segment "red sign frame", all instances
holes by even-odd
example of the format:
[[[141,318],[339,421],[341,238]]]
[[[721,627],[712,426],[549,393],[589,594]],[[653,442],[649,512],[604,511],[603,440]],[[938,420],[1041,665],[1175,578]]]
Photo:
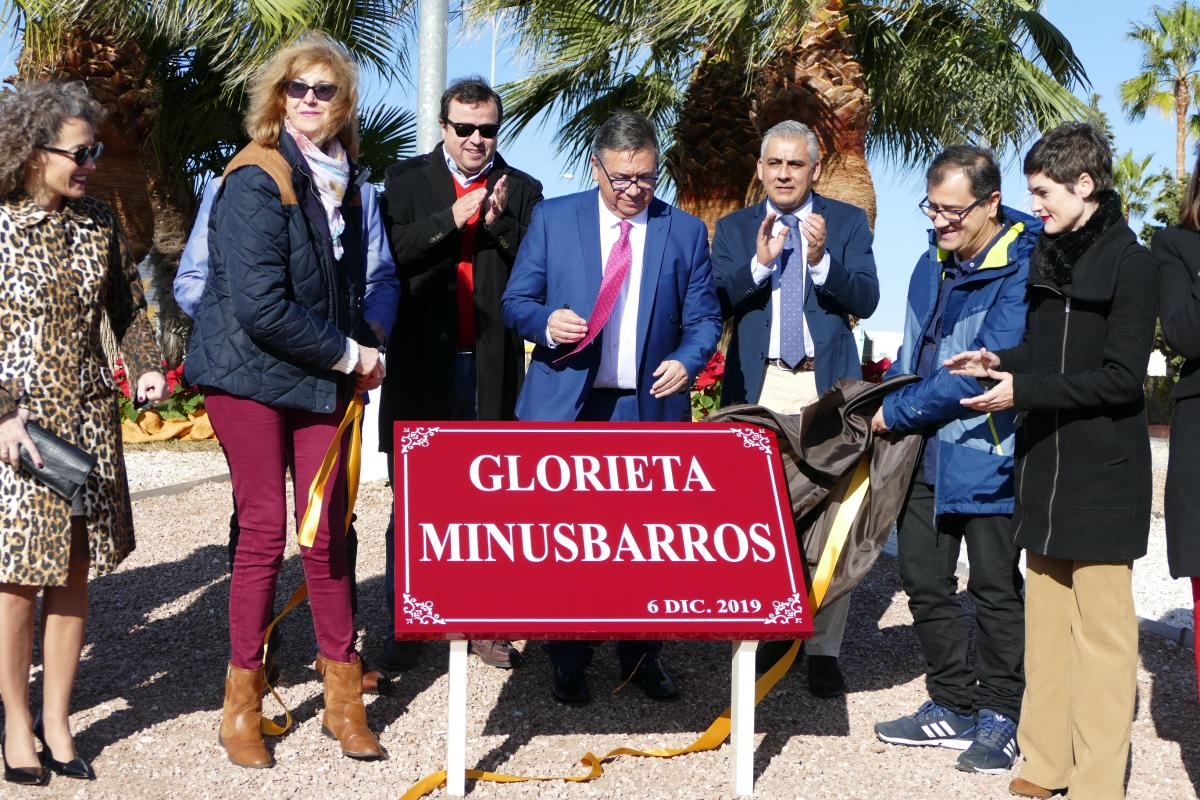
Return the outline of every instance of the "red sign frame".
[[[798,550],[778,447],[772,431],[742,424],[449,422],[420,426],[398,421],[394,430],[396,639],[790,639],[811,637],[812,625],[803,562]]]

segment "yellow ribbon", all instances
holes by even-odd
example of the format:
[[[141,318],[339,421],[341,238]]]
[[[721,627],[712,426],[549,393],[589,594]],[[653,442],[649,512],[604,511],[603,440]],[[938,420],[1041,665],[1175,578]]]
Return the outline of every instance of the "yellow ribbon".
[[[861,458],[842,499],[813,576],[809,595],[810,607],[815,610],[821,606],[853,523],[859,512],[869,487],[870,453],[866,453]]]
[[[309,488],[307,508],[298,529],[298,539],[301,546],[312,547],[321,517],[326,485],[338,458],[346,428],[351,427],[351,439],[346,467],[347,481],[347,501],[344,531],[348,531],[356,501],[360,475],[361,455],[361,421],[364,405],[361,395],[356,394],[347,407],[345,414],[327,449],[321,465]],[[283,724],[264,716],[259,720],[263,735],[280,736],[292,726],[291,712],[273,686],[268,681],[267,689],[283,709],[285,718]],[[277,624],[289,613],[308,597],[307,583],[302,583],[294,592],[283,609],[269,624],[264,635],[263,658],[265,663],[268,654],[270,636]]]
[[[364,405],[361,395],[356,394],[348,406],[345,415],[327,449],[322,463],[309,489],[307,508],[297,532],[300,545],[306,547],[313,545],[321,517],[326,484],[335,466],[341,447],[345,430],[351,425],[351,439],[347,467],[347,499],[345,529],[348,529],[357,495],[361,454],[361,425],[357,424],[361,419]]]
[[[657,748],[644,750],[622,747],[610,751],[600,758],[589,751],[579,761],[590,770],[586,774],[570,776],[521,776],[471,769],[465,771],[467,779],[503,783],[562,781],[582,783],[595,780],[603,774],[603,765],[621,756],[668,758],[686,754],[715,750],[730,736],[731,710],[727,707],[713,723],[691,744],[683,748]],[[810,593],[810,606],[814,614],[820,606],[853,523],[864,501],[869,482],[870,453],[866,453],[861,459],[843,497],[822,553]],[[755,682],[755,707],[759,704],[791,667],[799,652],[801,641],[796,639],[779,660]],[[446,770],[440,770],[426,776],[415,784],[402,796],[401,800],[418,800],[446,784]]]

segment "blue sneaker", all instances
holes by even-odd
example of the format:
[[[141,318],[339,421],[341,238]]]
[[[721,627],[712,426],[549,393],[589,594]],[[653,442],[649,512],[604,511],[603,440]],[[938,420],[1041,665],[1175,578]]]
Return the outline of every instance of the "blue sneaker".
[[[885,743],[912,746],[939,746],[953,749],[964,750],[971,746],[975,736],[976,724],[973,716],[958,714],[930,700],[923,703],[914,714],[886,722],[876,723],[874,727],[877,737]]]
[[[963,771],[996,774],[1009,770],[1020,754],[1016,739],[1017,725],[1011,718],[987,709],[979,710],[975,739],[969,748],[957,758],[956,768]]]

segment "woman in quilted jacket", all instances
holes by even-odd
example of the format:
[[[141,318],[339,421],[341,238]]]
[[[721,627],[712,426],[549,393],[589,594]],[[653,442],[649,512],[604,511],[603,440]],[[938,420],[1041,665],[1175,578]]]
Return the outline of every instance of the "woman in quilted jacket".
[[[83,643],[88,601],[88,567],[98,576],[111,572],[134,548],[133,521],[120,441],[117,390],[100,341],[101,317],[107,315],[142,400],[161,400],[165,386],[159,352],[147,316],[137,268],[122,240],[111,208],[85,196],[88,180],[104,147],[94,137],[103,110],[80,83],[27,85],[0,100],[0,462],[0,569],[0,692],[5,714],[4,775],[7,782],[44,785],[52,773],[80,779],[94,778],[90,765],[77,755],[69,726],[69,703]],[[26,428],[30,421],[96,456],[98,462],[73,502],[62,498],[19,467],[22,449],[38,467],[44,463]],[[41,623],[43,668],[41,712],[35,722],[28,705],[36,601],[40,589],[43,596]],[[40,754],[35,753],[35,737],[43,742]]]
[[[240,528],[231,582],[229,608],[230,646],[220,738],[230,760],[241,767],[271,767],[260,726],[265,679],[263,646],[286,542],[286,475],[292,473],[297,524],[305,516],[310,488],[354,394],[380,385],[383,374],[377,339],[362,317],[366,262],[359,186],[365,177],[357,165],[357,69],[344,48],[326,36],[311,33],[273,55],[252,81],[246,129],[252,141],[230,162],[212,208],[209,232],[209,272],[197,310],[186,365],[187,379],[204,388],[206,404],[229,465]],[[383,755],[377,739],[367,726],[361,692],[362,664],[355,651],[345,540],[346,469],[344,448],[323,488],[314,541],[300,545],[325,688],[324,733],[339,741],[343,755],[370,760]]]

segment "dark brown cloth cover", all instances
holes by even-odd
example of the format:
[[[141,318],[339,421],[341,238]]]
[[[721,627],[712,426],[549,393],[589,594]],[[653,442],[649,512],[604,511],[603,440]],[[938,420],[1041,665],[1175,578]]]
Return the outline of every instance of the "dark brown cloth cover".
[[[798,543],[806,564],[806,583],[816,568],[842,501],[861,456],[870,453],[869,487],[866,498],[855,519],[823,600],[823,605],[851,591],[864,578],[874,564],[906,500],[922,441],[920,434],[874,436],[869,423],[885,395],[920,378],[904,374],[879,384],[843,379],[798,415],[781,415],[757,405],[735,405],[709,416],[708,421],[749,423],[774,431],[778,442],[791,503]]]

